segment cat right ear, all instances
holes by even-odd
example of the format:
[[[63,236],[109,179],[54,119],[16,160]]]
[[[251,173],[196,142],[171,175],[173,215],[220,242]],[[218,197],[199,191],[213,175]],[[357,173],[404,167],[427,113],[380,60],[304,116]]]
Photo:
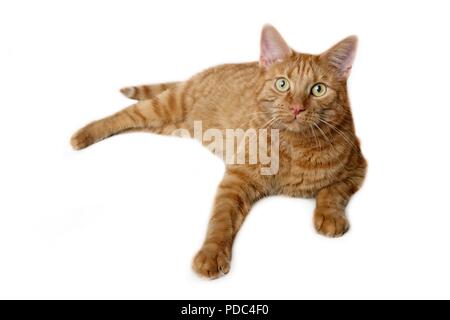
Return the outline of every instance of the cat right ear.
[[[350,36],[336,44],[320,56],[327,61],[329,66],[333,68],[338,76],[342,79],[347,79],[349,76],[356,53],[357,46],[358,40],[356,36]]]
[[[274,27],[270,25],[265,25],[262,30],[261,36],[260,61],[260,66],[267,70],[273,63],[281,61],[293,53],[278,31]]]

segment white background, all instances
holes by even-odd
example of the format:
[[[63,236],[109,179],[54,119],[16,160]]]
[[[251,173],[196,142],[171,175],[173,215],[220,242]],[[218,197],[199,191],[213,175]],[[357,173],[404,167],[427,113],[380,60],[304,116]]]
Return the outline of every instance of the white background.
[[[0,298],[256,298],[450,298],[449,131],[449,9],[446,1],[246,1],[103,1],[1,1],[0,6]],[[350,33],[358,35],[361,42],[349,85],[357,132],[369,164],[368,180],[347,209],[353,228],[343,239],[326,239],[316,234],[311,224],[314,201],[279,197],[263,200],[255,206],[236,241],[231,274],[214,282],[200,279],[190,270],[191,260],[202,242],[216,188],[224,171],[222,163],[196,142],[147,134],[132,134],[115,137],[78,153],[71,150],[68,140],[72,133],[87,122],[110,114],[131,103],[117,92],[124,85],[184,79],[212,65],[258,59],[260,27],[268,21],[277,27],[291,46],[299,51],[319,53]]]

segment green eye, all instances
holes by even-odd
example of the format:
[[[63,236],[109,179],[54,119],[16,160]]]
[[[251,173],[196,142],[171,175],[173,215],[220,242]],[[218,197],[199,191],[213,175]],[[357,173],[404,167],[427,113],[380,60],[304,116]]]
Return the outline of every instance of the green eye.
[[[327,89],[326,85],[322,83],[318,83],[314,85],[311,90],[311,94],[316,97],[320,97],[324,95],[326,93]]]
[[[283,92],[285,92],[289,90],[290,89],[290,85],[289,81],[285,78],[278,78],[275,83],[275,87],[278,91]]]

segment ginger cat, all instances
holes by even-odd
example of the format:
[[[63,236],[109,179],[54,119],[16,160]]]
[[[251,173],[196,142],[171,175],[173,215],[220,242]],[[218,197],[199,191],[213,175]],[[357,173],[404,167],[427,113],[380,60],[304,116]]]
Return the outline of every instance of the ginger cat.
[[[76,132],[70,140],[73,148],[78,150],[118,133],[133,131],[148,131],[161,134],[170,134],[178,128],[194,132],[194,121],[201,121],[204,129],[214,128],[224,132],[228,129],[271,129],[279,132],[278,167],[272,174],[261,174],[261,163],[227,164],[225,176],[219,186],[205,242],[193,260],[193,269],[200,275],[213,279],[229,272],[233,241],[253,204],[261,198],[272,195],[286,195],[296,197],[315,197],[314,226],[319,233],[331,237],[340,237],[350,228],[345,213],[345,208],[350,198],[361,186],[366,173],[366,162],[361,152],[354,128],[348,97],[346,84],[356,52],[357,38],[353,36],[346,38],[322,54],[313,55],[296,52],[289,47],[274,27],[267,25],[262,29],[260,62],[222,65],[205,70],[186,81],[144,86],[122,88],[122,93],[138,102],[106,118],[93,122]],[[266,150],[276,150],[273,145]]]

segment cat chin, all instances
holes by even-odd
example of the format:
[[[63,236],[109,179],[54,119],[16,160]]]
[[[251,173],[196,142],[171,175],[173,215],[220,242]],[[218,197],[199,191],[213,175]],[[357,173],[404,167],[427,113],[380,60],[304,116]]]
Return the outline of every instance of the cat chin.
[[[293,132],[299,133],[308,129],[308,124],[300,121],[294,121],[292,122],[283,124],[285,130]]]

